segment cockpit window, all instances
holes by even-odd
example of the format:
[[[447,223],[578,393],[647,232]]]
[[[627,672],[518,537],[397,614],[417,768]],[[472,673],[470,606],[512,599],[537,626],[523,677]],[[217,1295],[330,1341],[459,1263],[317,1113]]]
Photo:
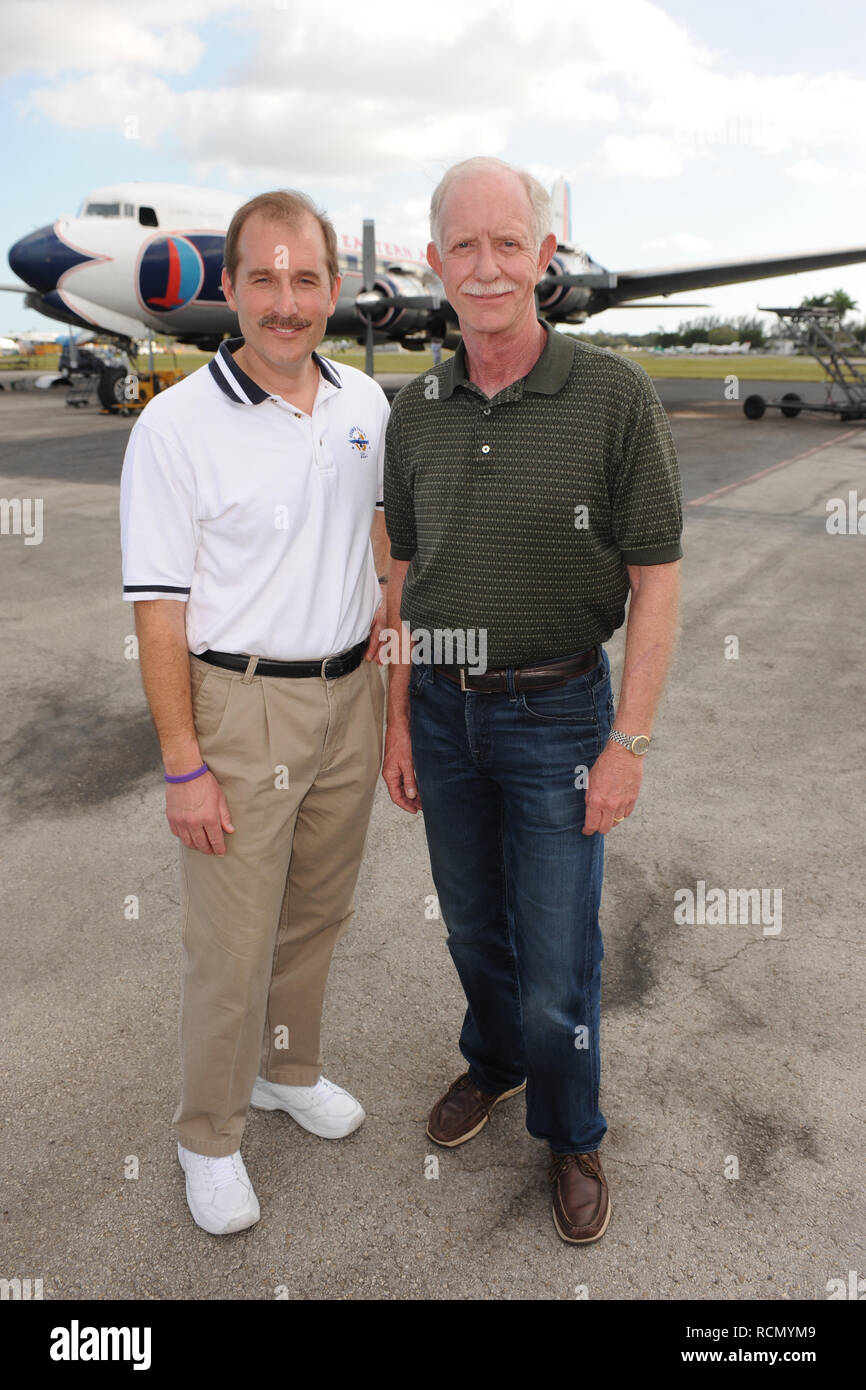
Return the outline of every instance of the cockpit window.
[[[157,227],[159,225],[155,210],[151,207],[141,206],[139,209],[139,223],[143,226]]]
[[[85,211],[85,215],[90,216],[118,217],[121,215],[119,202],[109,203],[97,203],[91,202],[86,205]]]

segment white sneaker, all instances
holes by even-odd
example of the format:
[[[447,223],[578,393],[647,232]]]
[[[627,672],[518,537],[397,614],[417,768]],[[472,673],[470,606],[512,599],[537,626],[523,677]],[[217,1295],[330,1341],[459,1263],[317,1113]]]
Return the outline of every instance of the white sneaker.
[[[197,1224],[210,1234],[219,1235],[241,1231],[255,1224],[260,1218],[260,1207],[239,1150],[226,1157],[205,1156],[188,1150],[178,1143],[178,1159],[186,1175],[186,1195],[190,1211]]]
[[[292,1086],[273,1083],[258,1077],[252,1090],[251,1103],[254,1107],[266,1110],[283,1109],[303,1127],[317,1136],[332,1139],[346,1136],[358,1128],[365,1119],[363,1107],[347,1092],[321,1076],[315,1086]]]

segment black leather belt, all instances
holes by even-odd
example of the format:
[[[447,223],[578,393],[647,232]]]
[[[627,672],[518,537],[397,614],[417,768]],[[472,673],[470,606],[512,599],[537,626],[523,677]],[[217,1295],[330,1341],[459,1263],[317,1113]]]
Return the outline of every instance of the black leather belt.
[[[350,673],[359,666],[369,642],[369,636],[347,651],[322,660],[301,662],[281,662],[259,658],[255,670],[256,675],[290,678],[321,677],[325,679],[335,679]],[[252,655],[220,652],[207,649],[203,652],[193,654],[206,663],[232,670],[246,672]]]
[[[563,685],[570,679],[594,668],[602,659],[601,648],[594,647],[565,658],[535,666],[514,669],[514,684],[516,690],[545,689]],[[507,691],[506,669],[497,669],[473,675],[467,668],[450,665],[434,665],[433,670],[460,685],[461,689],[491,693]]]

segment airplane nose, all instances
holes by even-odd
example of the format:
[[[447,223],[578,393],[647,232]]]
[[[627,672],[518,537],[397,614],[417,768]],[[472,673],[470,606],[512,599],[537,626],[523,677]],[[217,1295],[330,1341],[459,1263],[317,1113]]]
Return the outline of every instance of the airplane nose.
[[[64,242],[57,234],[55,224],[51,224],[31,233],[17,241],[9,250],[8,258],[11,268],[23,281],[43,295],[55,288],[62,275],[72,267],[95,259],[78,251]]]

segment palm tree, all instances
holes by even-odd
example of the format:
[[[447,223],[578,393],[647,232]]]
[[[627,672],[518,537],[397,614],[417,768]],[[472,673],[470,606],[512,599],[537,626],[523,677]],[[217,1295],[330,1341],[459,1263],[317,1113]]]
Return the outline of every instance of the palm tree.
[[[842,289],[838,289],[831,293],[821,295],[805,297],[801,302],[801,307],[821,307],[832,308],[836,313],[841,327],[846,314],[858,307],[857,302],[852,300],[846,291]]]

